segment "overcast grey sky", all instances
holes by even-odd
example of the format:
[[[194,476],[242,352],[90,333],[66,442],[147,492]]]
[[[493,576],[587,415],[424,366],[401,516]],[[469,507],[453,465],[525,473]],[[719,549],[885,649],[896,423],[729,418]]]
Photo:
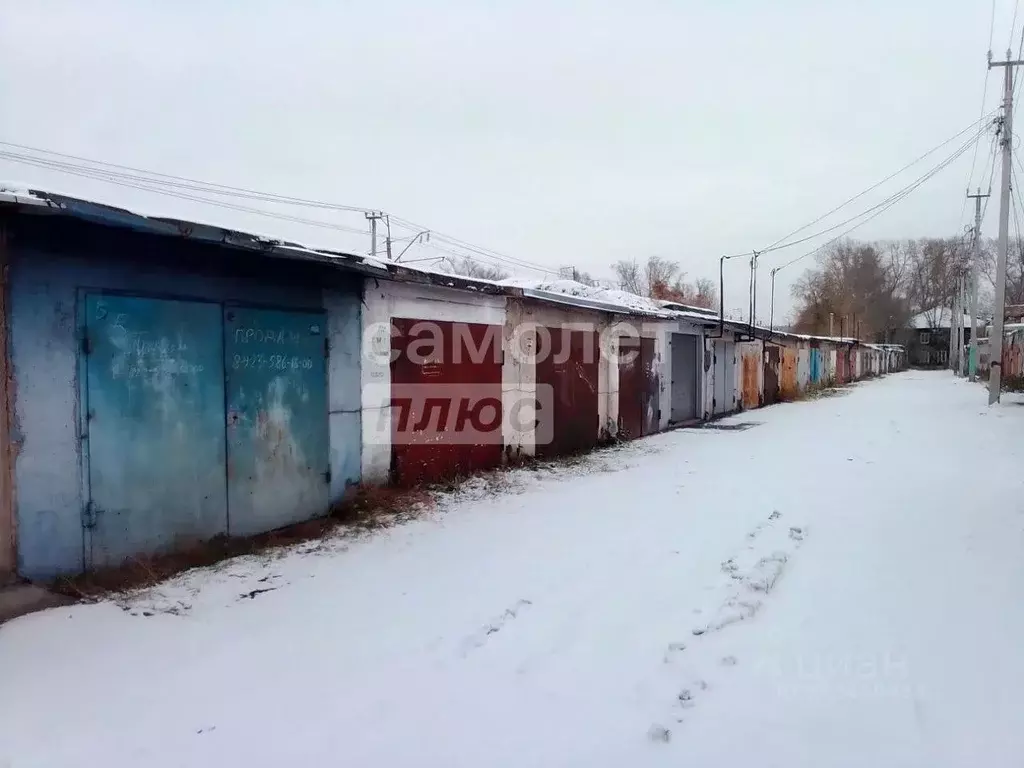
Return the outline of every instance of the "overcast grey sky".
[[[979,115],[991,16],[988,0],[782,0],[521,2],[248,0],[0,0],[0,139],[217,182],[377,208],[519,258],[554,267],[570,264],[604,277],[615,259],[658,255],[677,260],[691,277],[717,277],[718,255],[762,247],[880,179],[966,126]],[[370,238],[286,223],[2,162],[0,176],[151,212],[188,217],[364,252]],[[958,232],[970,153],[857,234],[867,238],[939,236]],[[849,209],[849,216],[877,202],[941,159],[942,152]],[[994,47],[1000,56],[1009,39],[1014,1],[997,0]],[[729,306],[745,306],[745,268],[735,261],[727,272]],[[763,257],[761,305],[767,307],[767,270],[813,247],[813,243]],[[362,215],[283,209],[364,229]],[[792,308],[787,288],[803,265],[781,272],[776,306]],[[989,78],[988,105],[996,107],[1001,71]],[[994,232],[996,206],[991,206],[985,231]]]

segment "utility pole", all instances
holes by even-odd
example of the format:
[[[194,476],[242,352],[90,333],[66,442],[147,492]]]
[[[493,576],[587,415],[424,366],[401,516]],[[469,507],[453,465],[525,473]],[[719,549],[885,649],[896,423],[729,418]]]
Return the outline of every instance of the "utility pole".
[[[371,242],[370,257],[376,257],[377,253],[377,221],[384,217],[380,211],[371,211],[365,213],[365,217],[370,223],[370,230]]]
[[[834,337],[834,313],[830,311],[829,316],[829,338]]]
[[[962,268],[958,273],[956,287],[956,315],[957,329],[956,334],[957,346],[955,358],[956,366],[955,370],[957,376],[963,376],[963,352],[965,336],[964,331],[964,306],[966,279],[966,273]]]
[[[999,402],[1001,386],[1001,364],[1005,302],[1006,274],[1009,231],[1010,191],[1012,160],[1013,72],[1014,67],[1022,65],[1024,61],[1010,59],[1011,53],[1008,49],[1007,60],[1000,62],[989,61],[989,68],[1004,67],[1004,99],[1000,141],[1002,148],[1002,174],[1001,183],[995,294],[993,325],[989,340],[990,375],[989,380],[989,405]]]
[[[968,191],[967,198],[975,200],[975,217],[970,283],[970,313],[971,331],[969,343],[970,347],[968,362],[968,374],[971,381],[977,381],[977,332],[978,275],[981,247],[981,220],[982,214],[981,201],[991,195],[987,193],[982,195],[979,187],[976,194],[972,195]]]
[[[964,376],[964,357],[963,353],[965,342],[964,323],[966,283],[966,270],[961,265],[957,270],[954,277],[954,305],[951,317],[951,338],[955,344],[952,361],[952,368],[956,376]]]
[[[721,338],[724,333],[724,261],[742,256],[744,254],[735,254],[733,255],[724,255],[720,257],[720,280],[719,297],[720,301],[719,334],[718,338]]]
[[[754,340],[756,333],[756,305],[757,283],[757,270],[759,253],[753,250],[750,262],[750,268],[751,272],[750,279],[750,337]]]
[[[385,216],[384,218],[386,226],[386,255],[388,261],[392,261],[392,240],[390,224],[390,216]]]
[[[948,354],[947,367],[955,373],[956,369],[957,332],[956,323],[958,296],[958,275],[954,270],[952,290],[950,300],[950,320],[948,346]]]

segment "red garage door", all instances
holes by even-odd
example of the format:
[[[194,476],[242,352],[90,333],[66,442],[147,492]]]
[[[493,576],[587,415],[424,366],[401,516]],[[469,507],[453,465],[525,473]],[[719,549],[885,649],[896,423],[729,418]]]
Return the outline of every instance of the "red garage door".
[[[659,382],[655,367],[655,344],[653,338],[622,337],[619,347],[619,436],[625,439],[632,439],[653,433],[658,430],[659,416]]]
[[[538,328],[536,379],[539,391],[541,386],[549,387],[552,394],[552,407],[549,415],[538,412],[538,420],[551,419],[550,429],[545,430],[538,426],[537,434],[549,433],[551,440],[538,440],[536,455],[546,457],[590,450],[597,444],[599,431],[598,392],[599,351],[599,333],[555,328]]]
[[[393,481],[406,486],[445,480],[500,464],[502,451],[501,373],[502,369],[501,326],[406,319],[392,319],[391,361],[392,449],[391,469]]]

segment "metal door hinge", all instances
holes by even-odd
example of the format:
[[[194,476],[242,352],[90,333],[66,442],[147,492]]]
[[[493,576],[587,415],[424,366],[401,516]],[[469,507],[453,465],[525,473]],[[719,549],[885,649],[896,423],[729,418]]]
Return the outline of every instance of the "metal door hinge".
[[[88,529],[92,529],[96,527],[97,521],[97,516],[100,511],[96,506],[94,502],[90,501],[83,507],[82,514],[82,527]]]
[[[81,352],[83,355],[87,355],[91,354],[92,349],[90,339],[88,335],[83,335],[81,342]]]
[[[323,473],[325,483],[330,484],[332,479],[332,473],[330,469],[327,470],[327,471]]]
[[[323,350],[325,358],[329,358],[329,339],[325,335],[323,342]]]

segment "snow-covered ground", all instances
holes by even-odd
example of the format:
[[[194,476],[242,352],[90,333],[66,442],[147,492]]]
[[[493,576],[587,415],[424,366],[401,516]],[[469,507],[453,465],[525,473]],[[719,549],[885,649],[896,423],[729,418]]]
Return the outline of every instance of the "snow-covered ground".
[[[727,421],[749,429],[678,431],[599,453],[565,468],[510,472],[503,488],[476,482],[422,519],[377,534],[305,547],[280,558],[242,560],[190,574],[133,600],[52,610],[0,626],[0,766],[465,766],[474,768],[506,766],[1017,766],[1024,757],[1024,481],[1024,407],[1010,401],[988,410],[983,389],[940,374],[912,372],[857,386],[845,395],[747,413]]]

